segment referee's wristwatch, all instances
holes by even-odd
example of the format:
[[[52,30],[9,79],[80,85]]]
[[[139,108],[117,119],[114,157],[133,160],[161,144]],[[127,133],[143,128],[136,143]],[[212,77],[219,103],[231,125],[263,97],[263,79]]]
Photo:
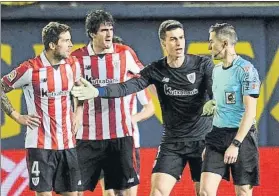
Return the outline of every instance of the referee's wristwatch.
[[[238,140],[237,139],[233,139],[232,143],[234,146],[239,148],[240,147],[242,143]]]

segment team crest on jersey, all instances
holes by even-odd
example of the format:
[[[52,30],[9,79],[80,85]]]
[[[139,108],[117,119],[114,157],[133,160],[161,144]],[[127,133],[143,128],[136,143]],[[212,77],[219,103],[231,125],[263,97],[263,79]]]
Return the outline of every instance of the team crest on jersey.
[[[39,177],[32,177],[32,182],[34,186],[37,186],[39,183]]]
[[[7,79],[11,82],[16,78],[17,74],[16,70],[14,70],[7,75]]]
[[[235,104],[236,102],[236,97],[235,92],[225,92],[226,102],[226,104]]]
[[[187,79],[193,84],[194,84],[196,79],[196,75],[194,71],[193,73],[189,74],[187,74]]]

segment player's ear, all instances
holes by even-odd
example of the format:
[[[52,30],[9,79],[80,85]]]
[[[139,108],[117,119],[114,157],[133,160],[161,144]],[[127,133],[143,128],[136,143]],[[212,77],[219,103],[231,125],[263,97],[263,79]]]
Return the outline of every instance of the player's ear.
[[[224,46],[224,48],[228,46],[228,40],[225,40],[224,43],[223,48]]]
[[[53,50],[55,49],[56,44],[52,42],[49,43],[49,48]]]
[[[160,39],[162,47],[164,47],[165,49],[166,45],[165,40],[161,39],[161,41]]]
[[[92,39],[97,35],[91,32],[90,34],[89,32],[89,34]]]

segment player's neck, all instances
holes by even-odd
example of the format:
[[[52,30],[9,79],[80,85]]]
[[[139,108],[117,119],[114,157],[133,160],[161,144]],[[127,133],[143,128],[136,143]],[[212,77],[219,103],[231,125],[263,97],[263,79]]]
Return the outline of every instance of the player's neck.
[[[113,45],[109,48],[108,49],[104,48],[106,49],[99,47],[92,42],[91,43],[91,47],[93,51],[94,54],[99,55],[97,54],[102,54],[111,53],[113,49]]]
[[[185,55],[184,55],[180,57],[167,56],[167,64],[172,68],[178,68],[182,66],[185,59]]]
[[[224,68],[229,67],[231,66],[233,62],[237,57],[237,55],[235,51],[233,49],[232,51],[228,51],[226,55],[226,57],[223,61],[223,66]]]
[[[62,59],[57,59],[54,54],[50,51],[46,51],[44,52],[47,59],[52,66],[57,65],[61,62]]]

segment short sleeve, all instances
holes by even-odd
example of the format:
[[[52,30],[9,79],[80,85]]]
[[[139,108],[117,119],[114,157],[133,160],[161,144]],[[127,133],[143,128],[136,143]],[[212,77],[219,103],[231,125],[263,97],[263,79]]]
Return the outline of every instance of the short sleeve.
[[[147,81],[149,85],[152,84],[153,84],[152,78],[152,74],[153,66],[152,64],[149,64],[140,71],[139,75]]]
[[[76,69],[76,73],[75,82],[79,81],[81,77],[81,66],[78,60],[76,58],[75,63]]]
[[[140,70],[144,68],[144,67],[138,58],[136,54],[131,48],[127,46],[126,54],[128,70],[134,74],[136,74],[140,72]]]
[[[151,99],[151,97],[149,93],[147,88],[139,92],[137,92],[137,99],[140,101],[141,105],[145,105],[149,103]]]
[[[244,96],[247,95],[259,95],[260,91],[260,87],[261,83],[259,77],[258,72],[254,66],[250,64],[243,67],[242,78],[242,92]]]
[[[14,89],[20,88],[31,83],[32,83],[32,74],[33,68],[31,67],[29,62],[25,62],[21,64],[18,67],[13,70],[8,74],[3,77],[2,80],[8,86]]]
[[[214,64],[211,59],[207,58],[206,59],[204,62],[204,77],[206,85],[207,92],[211,100],[213,98],[212,85],[213,81],[212,80],[212,73],[214,68]]]

